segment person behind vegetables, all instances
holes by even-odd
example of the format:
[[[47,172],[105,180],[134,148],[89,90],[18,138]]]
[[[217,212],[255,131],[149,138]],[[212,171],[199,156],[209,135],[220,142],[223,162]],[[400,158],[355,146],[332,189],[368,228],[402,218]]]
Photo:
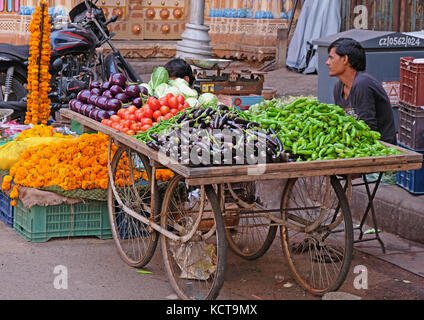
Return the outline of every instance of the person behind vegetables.
[[[392,107],[387,94],[379,81],[365,71],[366,61],[365,51],[360,43],[350,38],[339,38],[329,45],[328,52],[328,59],[325,64],[329,67],[329,75],[339,79],[334,88],[333,92],[335,103],[344,109],[346,113],[355,116],[363,121],[373,130],[381,133],[381,140],[393,144],[397,143],[394,119]]]
[[[172,60],[171,60],[165,64],[164,68],[165,67],[169,74],[169,79],[173,80],[171,79],[181,78],[185,80],[189,83],[190,87],[193,85],[195,79],[192,72],[191,66],[184,60],[180,58],[176,58]]]

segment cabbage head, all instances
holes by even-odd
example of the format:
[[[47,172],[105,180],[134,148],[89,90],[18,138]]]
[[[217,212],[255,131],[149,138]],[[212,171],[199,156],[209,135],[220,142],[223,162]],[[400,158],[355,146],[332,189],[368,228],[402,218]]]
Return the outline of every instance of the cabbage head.
[[[212,106],[213,107],[218,105],[218,100],[217,96],[211,93],[204,93],[199,96],[198,101],[200,106],[204,106],[208,107]]]

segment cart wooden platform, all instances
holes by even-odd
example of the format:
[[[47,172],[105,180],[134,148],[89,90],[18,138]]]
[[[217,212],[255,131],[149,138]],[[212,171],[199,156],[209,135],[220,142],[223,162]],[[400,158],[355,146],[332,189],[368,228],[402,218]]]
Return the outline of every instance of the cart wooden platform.
[[[386,145],[400,150],[403,154],[380,157],[370,157],[319,161],[207,167],[190,167],[177,163],[134,138],[73,111],[62,109],[60,117],[79,122],[83,127],[109,135],[109,177],[108,200],[112,234],[121,257],[131,266],[138,267],[148,264],[155,250],[160,235],[161,247],[165,267],[170,283],[181,299],[213,299],[217,297],[224,280],[227,244],[236,254],[247,259],[255,259],[264,254],[272,243],[279,228],[283,250],[294,276],[298,283],[313,294],[319,295],[338,289],[346,277],[351,263],[354,240],[352,220],[349,205],[352,175],[379,172],[388,172],[420,169],[423,161],[421,154],[392,145]],[[275,180],[288,179],[282,195],[280,208],[267,208],[253,199],[246,198],[236,190],[241,183],[241,190],[250,183],[261,180]],[[157,183],[156,170],[164,168],[171,170],[175,175],[168,183]],[[138,183],[141,170],[148,175],[148,185]],[[113,145],[118,147],[112,157]],[[372,197],[369,204],[372,210]]]

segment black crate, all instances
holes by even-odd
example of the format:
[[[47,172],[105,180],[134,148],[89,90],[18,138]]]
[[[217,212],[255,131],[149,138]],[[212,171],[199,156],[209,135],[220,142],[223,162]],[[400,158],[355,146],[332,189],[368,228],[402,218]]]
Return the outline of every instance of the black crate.
[[[412,149],[419,150],[424,149],[424,107],[418,107],[409,105],[404,102],[400,102],[398,112],[398,142]]]

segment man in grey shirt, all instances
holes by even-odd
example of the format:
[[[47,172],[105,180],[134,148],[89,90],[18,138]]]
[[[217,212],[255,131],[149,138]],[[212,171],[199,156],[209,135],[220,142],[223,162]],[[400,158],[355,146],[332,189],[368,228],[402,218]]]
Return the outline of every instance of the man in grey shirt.
[[[361,45],[356,41],[350,38],[341,38],[331,43],[328,49],[328,59],[326,64],[329,68],[329,75],[337,77],[339,80],[336,84],[333,91],[335,103],[344,109],[346,113],[356,117],[364,121],[372,130],[377,131],[381,134],[381,140],[396,145],[397,141],[396,136],[396,132],[393,113],[391,104],[386,92],[380,83],[373,77],[369,74],[365,72],[366,60],[365,51]]]

